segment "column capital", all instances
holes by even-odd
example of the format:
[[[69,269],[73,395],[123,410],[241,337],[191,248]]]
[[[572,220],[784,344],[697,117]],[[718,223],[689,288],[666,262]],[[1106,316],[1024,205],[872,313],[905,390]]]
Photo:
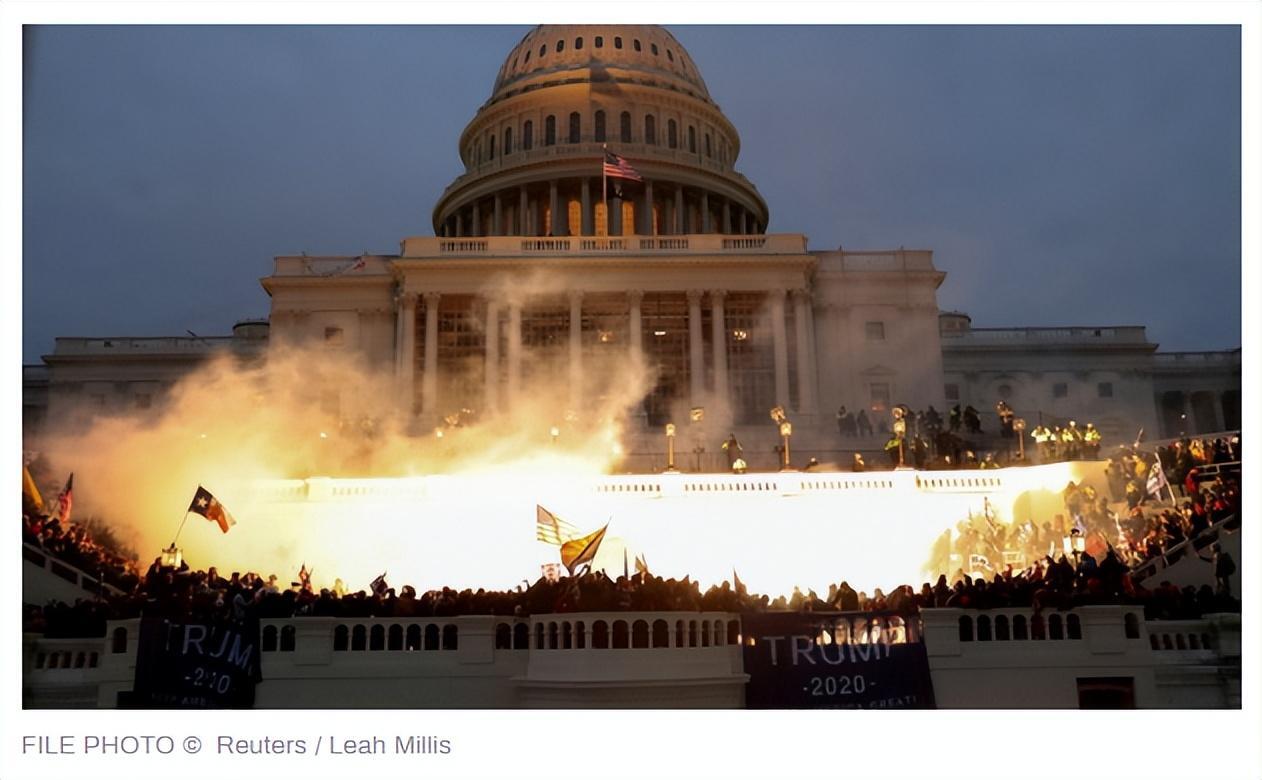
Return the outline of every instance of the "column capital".
[[[394,297],[394,302],[397,308],[404,309],[415,308],[416,302],[416,295],[404,291],[397,291]]]
[[[712,303],[722,303],[727,294],[727,291],[723,289],[714,289],[709,291],[709,295]]]
[[[785,288],[771,288],[766,291],[767,298],[773,302],[783,303],[785,299],[787,291]]]
[[[423,297],[427,306],[436,306],[439,302],[441,298],[441,293],[434,291],[431,291],[423,293]]]
[[[795,288],[789,291],[789,295],[797,302],[810,302],[812,298],[812,294],[811,291],[805,288]]]
[[[633,289],[626,292],[629,302],[637,307],[641,304],[644,297],[644,290]]]
[[[584,295],[584,291],[580,289],[572,289],[568,291],[568,299],[571,305],[582,302]]]
[[[687,299],[690,305],[693,304],[699,304],[706,291],[698,289],[690,289],[686,291]]]

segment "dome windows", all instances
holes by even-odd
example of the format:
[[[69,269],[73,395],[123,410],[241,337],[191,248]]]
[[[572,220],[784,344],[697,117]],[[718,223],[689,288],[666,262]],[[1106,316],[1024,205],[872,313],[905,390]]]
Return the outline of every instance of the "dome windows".
[[[488,160],[495,160],[496,150],[496,135],[492,133],[487,136]]]
[[[650,50],[653,55],[656,56],[660,53],[658,47],[655,43],[650,43]]]
[[[540,45],[538,56],[541,58],[545,56],[547,52],[547,48],[546,44]]]
[[[678,148],[678,127],[676,121],[673,119],[669,119],[667,127],[667,141],[669,149],[674,149]]]
[[[620,116],[620,140],[624,143],[630,143],[632,139],[632,122],[630,113],[623,111]]]
[[[672,50],[668,49],[667,48],[666,54],[667,52],[667,57],[669,61],[674,62],[674,58]]]
[[[556,142],[556,117],[553,115],[548,115],[545,121],[545,129],[544,146],[553,146]]]
[[[564,49],[565,45],[565,40],[558,40],[555,45],[555,49],[557,53],[561,53]]]
[[[575,44],[574,46],[575,50],[583,50],[584,40],[581,36],[575,39]]]
[[[606,142],[606,113],[602,110],[597,110],[594,115],[594,137],[596,142]]]
[[[644,143],[649,144],[656,145],[657,141],[656,136],[656,130],[655,117],[651,115],[646,115],[644,119]]]
[[[697,151],[696,128],[692,126],[688,126],[688,152],[695,154]]]
[[[623,48],[622,39],[620,36],[614,36],[614,48],[620,50]]]
[[[523,65],[529,62],[532,54],[531,50],[527,50],[523,59]]]
[[[704,141],[705,157],[713,157],[712,149],[711,136],[708,132],[704,136]]]
[[[634,51],[638,52],[642,51],[641,42],[638,38],[633,40],[633,47]]]
[[[571,144],[578,144],[581,139],[581,115],[577,112],[572,112],[569,116],[569,135],[568,142]]]
[[[522,147],[523,151],[530,151],[533,147],[533,122],[530,120],[526,120],[523,125],[522,136]]]
[[[594,47],[598,49],[603,48],[603,36],[594,36]]]
[[[513,135],[511,127],[504,129],[503,148],[503,154],[508,155],[512,153]]]

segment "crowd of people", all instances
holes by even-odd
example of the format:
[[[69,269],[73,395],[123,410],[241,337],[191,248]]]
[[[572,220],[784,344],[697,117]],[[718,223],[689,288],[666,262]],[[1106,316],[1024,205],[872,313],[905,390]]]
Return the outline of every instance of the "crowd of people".
[[[23,510],[23,541],[46,552],[53,557],[108,585],[123,591],[130,591],[138,584],[139,577],[134,558],[115,548],[96,540],[87,527],[72,522],[62,523],[56,516]]]

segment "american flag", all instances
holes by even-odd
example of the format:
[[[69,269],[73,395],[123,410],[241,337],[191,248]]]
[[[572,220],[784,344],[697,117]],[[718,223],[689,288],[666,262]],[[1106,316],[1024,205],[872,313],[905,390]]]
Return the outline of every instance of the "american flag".
[[[626,179],[639,182],[643,181],[641,175],[622,157],[606,149],[604,158],[603,173],[606,177]]]

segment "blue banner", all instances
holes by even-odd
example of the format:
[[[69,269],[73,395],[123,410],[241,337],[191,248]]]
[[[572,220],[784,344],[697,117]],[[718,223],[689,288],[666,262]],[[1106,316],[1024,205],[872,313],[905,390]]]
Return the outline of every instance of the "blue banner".
[[[129,708],[246,708],[253,706],[256,683],[261,679],[261,665],[258,621],[253,619],[240,623],[211,624],[179,622],[159,617],[146,616],[141,619],[133,692],[120,695],[119,706]]]
[[[925,648],[919,636],[917,619],[888,613],[853,613],[785,612],[742,615],[744,671],[751,676],[746,689],[746,707],[752,709],[879,709],[935,708],[933,689]]]

